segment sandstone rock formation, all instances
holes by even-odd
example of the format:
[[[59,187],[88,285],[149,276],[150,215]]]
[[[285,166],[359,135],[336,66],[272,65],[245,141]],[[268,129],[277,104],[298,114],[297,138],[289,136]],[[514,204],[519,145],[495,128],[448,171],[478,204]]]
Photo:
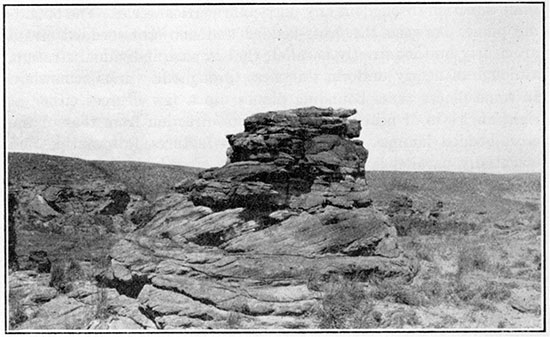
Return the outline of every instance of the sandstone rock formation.
[[[368,199],[364,194],[364,168],[368,154],[361,141],[353,138],[358,137],[361,129],[359,120],[347,119],[357,112],[353,110],[343,110],[310,108],[261,113],[245,118],[245,132],[227,136],[230,146],[228,153],[228,164],[223,167],[207,170],[201,173],[197,182],[182,188],[191,191],[191,200],[196,204],[218,209],[241,207],[276,209],[288,207],[292,202],[293,198],[309,192],[315,187],[328,198],[321,200],[320,196],[315,197],[322,203],[351,206],[368,204]],[[353,184],[330,186],[344,180]],[[346,200],[341,198],[350,192],[355,193]]]
[[[10,204],[14,205],[9,219],[10,227],[10,240],[19,237],[17,251],[15,242],[10,241],[10,259],[13,266],[17,265],[24,269],[34,269],[40,264],[33,260],[31,252],[35,250],[45,251],[48,256],[53,257],[52,262],[59,258],[64,259],[72,256],[59,256],[59,250],[56,257],[51,250],[54,245],[52,236],[56,236],[54,240],[62,240],[69,246],[73,241],[75,245],[83,245],[77,240],[91,240],[95,237],[102,237],[122,232],[128,232],[134,229],[135,225],[131,223],[131,216],[126,214],[136,202],[126,191],[126,187],[120,184],[110,183],[103,181],[83,181],[85,182],[60,185],[25,183],[10,185]],[[47,234],[49,241],[36,238]],[[44,268],[40,268],[39,272],[48,272]]]
[[[9,275],[10,293],[10,324],[18,323],[16,328],[32,330],[72,330],[76,329],[117,330],[156,329],[155,325],[143,314],[138,309],[139,305],[136,300],[118,294],[116,290],[100,288],[88,281],[76,281],[73,285],[74,290],[63,294],[53,287],[48,286],[49,274],[39,274],[33,271],[17,271]],[[108,318],[104,317],[101,322],[97,319],[106,313],[110,313]]]
[[[175,189],[179,192],[159,198],[149,209],[149,221],[117,243],[111,251],[111,270],[99,277],[100,281],[138,302],[140,310],[160,329],[206,328],[229,328],[236,314],[239,318],[239,327],[269,328],[316,327],[312,312],[323,295],[315,283],[326,281],[335,275],[361,280],[374,277],[411,279],[416,274],[418,266],[414,259],[403,254],[397,245],[395,229],[384,215],[372,207],[363,173],[367,152],[359,141],[351,139],[359,136],[360,126],[358,121],[347,119],[356,111],[310,108],[257,114],[245,119],[245,132],[227,137],[231,146],[228,165],[203,171],[197,181],[182,181]]]

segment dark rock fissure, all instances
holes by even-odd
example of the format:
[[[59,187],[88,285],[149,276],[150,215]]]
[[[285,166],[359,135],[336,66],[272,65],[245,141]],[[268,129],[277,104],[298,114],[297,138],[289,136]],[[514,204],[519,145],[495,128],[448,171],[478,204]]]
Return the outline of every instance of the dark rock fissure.
[[[103,286],[116,289],[119,293],[127,296],[133,298],[137,298],[139,294],[145,285],[151,283],[147,275],[138,276],[140,275],[132,275],[132,279],[129,281],[123,281],[119,279],[113,279],[105,277],[102,273],[98,275],[96,275],[96,280],[100,286]]]
[[[151,308],[147,307],[139,306],[138,309],[145,317],[155,324],[155,325],[157,329],[161,329],[165,328],[161,325],[157,323],[156,318],[161,316],[163,315],[158,312],[157,312]]]
[[[190,294],[176,287],[161,286],[155,285],[156,288],[163,290],[171,291],[177,293],[181,294],[190,298],[195,301],[199,302],[206,305],[216,307],[216,303],[208,299],[204,298],[197,297]]]
[[[257,230],[261,230],[269,227],[279,222],[279,221],[268,216],[272,213],[272,209],[252,208],[246,208],[238,215],[243,221],[247,222],[253,219],[259,226]]]
[[[202,246],[219,246],[225,242],[224,239],[224,231],[219,231],[221,232],[209,232],[203,233],[192,239],[189,239],[189,241]]]

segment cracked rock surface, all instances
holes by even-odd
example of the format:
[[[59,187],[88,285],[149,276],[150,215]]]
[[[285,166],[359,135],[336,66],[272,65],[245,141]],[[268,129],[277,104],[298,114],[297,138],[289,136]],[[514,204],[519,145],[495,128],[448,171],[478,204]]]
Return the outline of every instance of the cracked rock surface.
[[[323,295],[315,283],[339,275],[357,280],[366,280],[371,277],[412,279],[418,270],[417,261],[403,254],[397,244],[395,227],[390,225],[386,216],[372,207],[364,174],[364,166],[368,152],[357,139],[361,128],[359,121],[348,119],[356,111],[312,108],[255,114],[245,120],[245,132],[227,136],[232,149],[228,151],[229,162],[224,167],[204,170],[197,181],[183,181],[176,188],[177,192],[157,199],[152,206],[151,220],[118,242],[111,250],[111,271],[102,276],[102,281],[139,303],[139,310],[159,329],[221,329],[231,327],[237,316],[240,328],[317,328],[313,313]]]

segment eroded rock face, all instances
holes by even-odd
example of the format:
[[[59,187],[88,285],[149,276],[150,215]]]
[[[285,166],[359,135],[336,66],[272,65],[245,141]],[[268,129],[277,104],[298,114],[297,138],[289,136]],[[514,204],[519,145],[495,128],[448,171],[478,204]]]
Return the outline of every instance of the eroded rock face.
[[[151,205],[151,220],[117,243],[111,251],[111,270],[99,279],[140,302],[140,309],[160,329],[210,328],[232,328],[237,314],[240,326],[257,328],[316,327],[312,314],[323,295],[317,283],[329,280],[335,275],[364,281],[372,277],[412,279],[418,271],[418,263],[413,259],[403,254],[397,244],[395,228],[389,223],[387,216],[372,207],[364,172],[367,153],[360,142],[351,139],[359,136],[360,122],[348,119],[356,111],[310,108],[257,114],[245,119],[245,132],[227,137],[232,148],[228,151],[229,163],[222,167],[204,170],[197,181],[183,181],[174,188],[177,193],[164,196]]]
[[[130,217],[126,212],[132,203],[132,197],[126,191],[126,187],[121,184],[111,183],[104,181],[87,181],[79,184],[57,185],[46,185],[35,183],[22,183],[18,185],[10,185],[10,204],[14,205],[13,210],[10,214],[10,263],[24,269],[36,269],[42,272],[49,272],[48,268],[38,266],[42,264],[34,261],[31,252],[35,250],[43,250],[51,257],[53,262],[59,259],[70,258],[51,251],[52,240],[60,240],[69,247],[71,243],[82,247],[82,243],[76,243],[81,238],[92,240],[113,236],[120,232],[127,232],[133,230],[136,225],[131,222]],[[42,235],[48,235],[46,240],[36,239]],[[19,238],[17,243],[12,239]]]
[[[112,270],[106,282],[117,283],[117,289],[134,289],[141,308],[155,323],[157,327],[165,329],[200,328],[227,328],[229,315],[236,313],[242,316],[242,324],[257,328],[268,327],[282,327],[286,324],[314,328],[315,324],[310,314],[323,294],[312,287],[312,279],[328,280],[332,275],[341,275],[358,280],[365,280],[370,277],[411,279],[417,272],[417,262],[402,254],[395,240],[395,229],[387,223],[385,216],[371,208],[344,210],[331,205],[316,213],[278,210],[262,218],[250,218],[245,208],[233,208],[218,212],[203,206],[196,206],[182,194],[172,194],[159,199],[155,203],[160,211],[147,225],[128,235],[112,249]]]
[[[191,191],[191,199],[196,204],[218,209],[241,207],[269,209],[280,209],[288,206],[291,198],[308,192],[316,181],[321,184],[341,181],[346,178],[357,179],[364,179],[364,168],[368,155],[360,140],[352,140],[358,137],[361,129],[360,122],[348,118],[357,112],[354,110],[309,108],[261,113],[245,118],[245,132],[226,136],[230,145],[228,152],[228,164],[223,167],[206,170],[199,175],[200,181],[182,187],[183,191]]]
[[[47,286],[51,275],[45,274],[39,274],[33,271],[18,271],[9,275],[10,295],[10,324],[17,319],[21,321],[13,328],[18,329],[39,330],[92,329],[96,330],[143,329],[157,329],[153,322],[140,312],[137,300],[121,295],[114,289],[100,288],[88,281],[78,281],[73,284],[74,290],[68,293],[62,293],[54,288]]]

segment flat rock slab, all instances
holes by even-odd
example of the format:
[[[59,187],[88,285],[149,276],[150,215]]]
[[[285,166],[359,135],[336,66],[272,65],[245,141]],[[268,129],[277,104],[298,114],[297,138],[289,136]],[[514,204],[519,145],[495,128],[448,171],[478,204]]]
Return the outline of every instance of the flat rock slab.
[[[60,296],[48,302],[41,306],[35,317],[23,323],[19,328],[21,330],[63,330],[84,329],[93,318],[96,309],[90,305],[86,305],[74,299],[64,296]]]

